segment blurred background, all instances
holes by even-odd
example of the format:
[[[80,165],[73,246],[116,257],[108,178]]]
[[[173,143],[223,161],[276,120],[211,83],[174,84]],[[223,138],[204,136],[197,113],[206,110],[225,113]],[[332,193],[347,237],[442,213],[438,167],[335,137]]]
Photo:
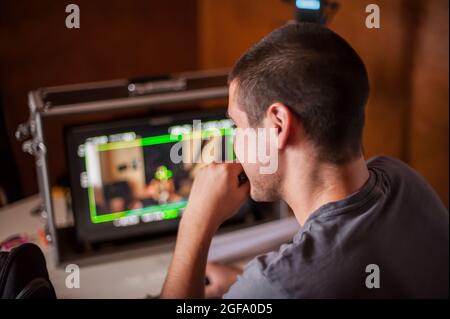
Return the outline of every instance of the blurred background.
[[[11,202],[36,193],[37,189],[34,158],[22,152],[21,145],[13,136],[17,126],[28,119],[27,92],[40,87],[96,81],[164,73],[230,67],[241,54],[273,29],[296,17],[293,1],[271,0],[175,0],[169,1],[147,0],[114,1],[98,0],[78,0],[74,2],[80,7],[81,29],[67,29],[65,25],[67,1],[31,0],[1,0],[0,5],[0,153],[0,203]],[[366,113],[365,146],[366,157],[383,154],[400,158],[421,173],[433,186],[447,207],[449,190],[448,151],[449,73],[449,0],[376,0],[381,10],[381,29],[367,29],[365,25],[367,0],[338,0],[339,8],[328,26],[347,39],[365,61],[371,81],[371,93]]]

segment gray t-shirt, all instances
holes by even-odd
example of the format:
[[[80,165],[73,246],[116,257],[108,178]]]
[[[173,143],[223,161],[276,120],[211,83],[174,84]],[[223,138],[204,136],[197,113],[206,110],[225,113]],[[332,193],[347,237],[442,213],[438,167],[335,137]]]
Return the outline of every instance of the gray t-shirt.
[[[282,245],[279,250],[256,258],[249,263],[242,274],[224,297],[240,299],[245,298],[418,298],[441,297],[448,298],[449,276],[449,212],[426,181],[408,166],[398,160],[387,157],[376,157],[368,161],[370,177],[361,190],[340,201],[327,203],[314,212],[289,244]]]

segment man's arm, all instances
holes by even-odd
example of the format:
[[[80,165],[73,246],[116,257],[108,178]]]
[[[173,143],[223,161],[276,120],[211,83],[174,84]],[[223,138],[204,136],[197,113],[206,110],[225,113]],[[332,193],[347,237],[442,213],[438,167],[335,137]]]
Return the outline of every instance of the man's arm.
[[[198,173],[193,184],[188,204],[181,220],[174,255],[161,294],[161,298],[204,298],[205,282],[205,269],[209,247],[213,236],[222,222],[232,216],[244,202],[248,196],[249,190],[249,183],[239,184],[238,176],[242,170],[242,165],[235,163],[227,164],[211,164],[201,169]]]

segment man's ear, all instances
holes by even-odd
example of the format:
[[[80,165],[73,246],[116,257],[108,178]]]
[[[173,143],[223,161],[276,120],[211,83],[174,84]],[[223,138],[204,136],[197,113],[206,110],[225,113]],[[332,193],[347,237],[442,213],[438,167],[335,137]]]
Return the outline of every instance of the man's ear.
[[[272,104],[267,108],[266,113],[266,118],[268,127],[276,128],[278,133],[278,147],[280,150],[285,148],[288,142],[289,138],[293,136],[297,130],[296,126],[297,120],[295,116],[291,110],[285,105],[281,103],[277,102]]]

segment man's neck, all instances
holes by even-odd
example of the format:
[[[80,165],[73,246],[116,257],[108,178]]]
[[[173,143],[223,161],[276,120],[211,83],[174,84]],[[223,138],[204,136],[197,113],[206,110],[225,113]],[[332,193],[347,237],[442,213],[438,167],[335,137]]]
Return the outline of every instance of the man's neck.
[[[292,209],[300,225],[303,225],[311,214],[320,207],[330,202],[334,202],[342,199],[360,190],[369,178],[369,172],[363,156],[342,165],[337,165],[315,161],[310,158],[298,158],[290,163],[289,173],[284,180],[283,187],[283,198]]]

